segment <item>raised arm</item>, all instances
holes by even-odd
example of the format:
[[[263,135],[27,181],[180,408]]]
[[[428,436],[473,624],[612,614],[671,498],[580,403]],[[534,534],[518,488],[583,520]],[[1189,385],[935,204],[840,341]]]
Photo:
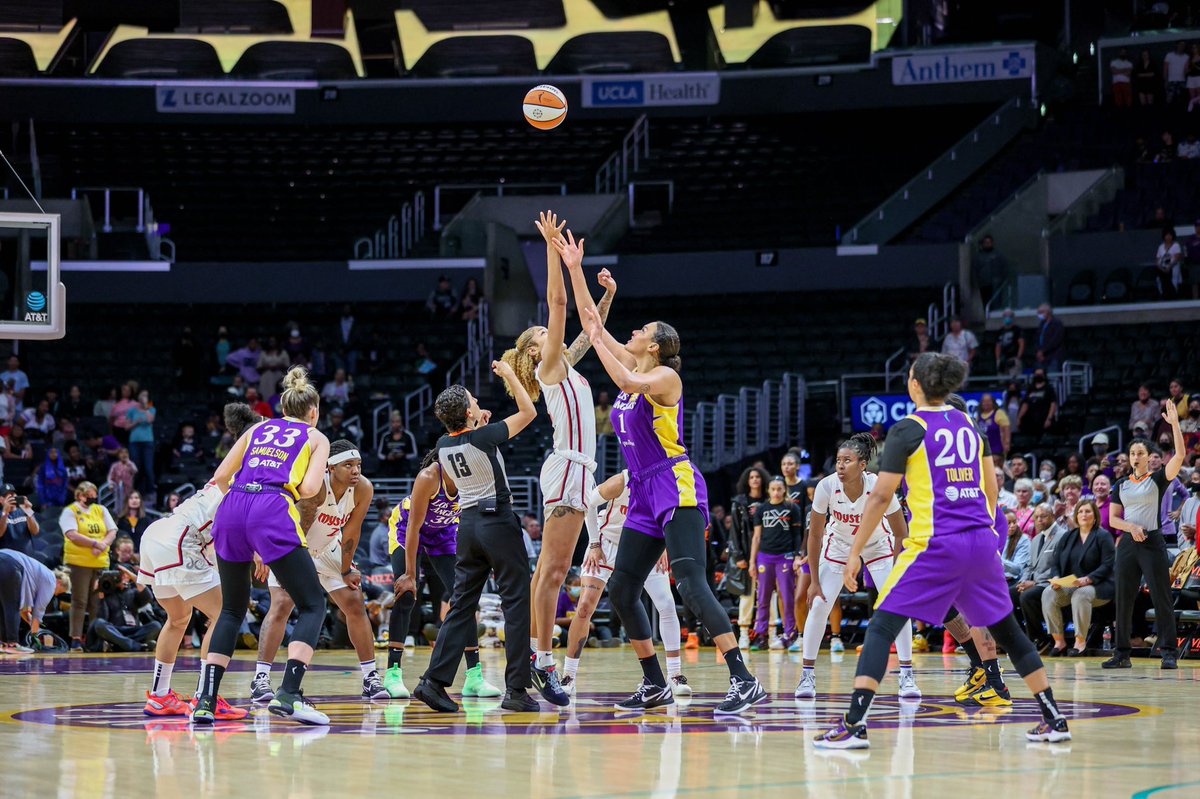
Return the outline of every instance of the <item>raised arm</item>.
[[[547,288],[546,297],[549,313],[546,338],[541,355],[541,379],[548,384],[554,385],[562,381],[567,374],[563,364],[567,298],[566,288],[563,279],[559,252],[554,243],[560,236],[566,220],[560,223],[552,210],[540,213],[535,225],[546,241],[547,249]]]
[[[571,277],[578,312],[586,333],[587,327],[586,319],[588,311],[599,312],[592,298],[582,271],[583,247],[584,239],[576,243],[570,230],[568,230],[566,241],[561,237],[555,240],[555,244]],[[604,347],[631,369],[636,365],[636,361],[614,337],[605,331],[602,339]],[[588,336],[594,345],[600,343]],[[612,288],[615,290],[615,282]]]
[[[517,378],[511,366],[503,361],[494,361],[492,364],[493,372],[504,380],[518,407],[518,411],[504,420],[508,430],[508,437],[512,439],[536,419],[536,407],[525,388]]]
[[[1186,453],[1185,441],[1181,428],[1177,408],[1174,402],[1168,402],[1164,404],[1166,409],[1162,415],[1164,420],[1168,422],[1172,430],[1174,451],[1171,459],[1164,464],[1164,475],[1168,481],[1174,480],[1180,472]]]
[[[682,384],[678,373],[666,366],[658,366],[646,373],[636,373],[606,347],[599,346],[607,334],[596,310],[592,308],[584,310],[585,327],[593,344],[597,345],[597,353],[606,371],[620,390],[630,394],[643,394],[662,401],[658,403],[668,405],[677,402],[682,392]]]
[[[598,281],[605,288],[605,292],[596,307],[601,319],[606,322],[616,290],[616,283],[608,269],[602,269],[598,276]],[[569,348],[566,355],[568,361],[573,367],[577,364],[591,347],[591,342],[586,331],[581,331]]]

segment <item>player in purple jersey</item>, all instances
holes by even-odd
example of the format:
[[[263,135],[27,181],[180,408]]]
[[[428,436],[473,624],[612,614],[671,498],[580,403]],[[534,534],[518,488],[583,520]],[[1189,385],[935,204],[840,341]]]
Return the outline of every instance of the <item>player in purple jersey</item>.
[[[624,346],[605,330],[603,320],[587,294],[577,295],[583,324],[608,374],[622,392],[613,407],[612,420],[630,471],[630,501],[609,587],[609,595],[643,667],[644,679],[634,695],[616,706],[621,710],[641,710],[674,703],[671,690],[655,655],[648,616],[640,599],[646,580],[666,548],[679,593],[708,630],[729,668],[731,686],[726,698],[715,710],[717,715],[736,715],[769,698],[761,685],[747,669],[727,614],[706,582],[705,530],[708,524],[707,492],[703,476],[690,460],[683,442],[682,388],[679,335],[665,322],[652,322],[635,331]],[[556,245],[575,281],[582,271],[583,248],[568,230],[566,241],[557,238]]]
[[[891,642],[910,617],[933,623],[942,621],[953,604],[974,624],[988,627],[1038,700],[1044,721],[1025,735],[1033,742],[1055,742],[1071,740],[1066,720],[1056,705],[1040,656],[1012,615],[1012,605],[992,526],[998,489],[988,447],[966,414],[944,403],[966,378],[966,364],[952,355],[923,353],[910,368],[908,391],[918,410],[890,429],[875,487],[864,510],[860,527],[872,529],[879,524],[902,479],[908,487],[908,503],[912,517],[905,547],[879,595],[860,656],[850,708],[835,727],[814,740],[816,748],[841,749],[869,748],[865,719],[886,670]],[[844,570],[844,584],[854,592],[866,537],[856,537]]]
[[[193,723],[213,724],[219,684],[234,651],[236,635],[249,603],[256,552],[295,602],[299,615],[288,649],[288,660],[282,686],[268,706],[269,712],[307,724],[328,725],[328,718],[303,698],[301,683],[325,618],[325,598],[312,556],[308,554],[296,501],[316,496],[325,483],[329,446],[328,438],[314,428],[319,416],[319,395],[302,367],[294,367],[286,374],[281,402],[285,417],[263,421],[246,431],[221,463],[213,479],[219,485],[232,485],[214,520],[214,540],[223,595],[223,606],[214,631],[197,704],[192,716]]]

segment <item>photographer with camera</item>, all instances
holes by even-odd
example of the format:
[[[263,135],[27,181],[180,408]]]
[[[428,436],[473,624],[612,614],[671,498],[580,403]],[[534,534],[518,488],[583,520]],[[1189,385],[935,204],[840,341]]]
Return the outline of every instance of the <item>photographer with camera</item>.
[[[142,624],[137,613],[152,603],[152,595],[143,584],[138,584],[136,571],[118,562],[114,568],[101,571],[98,578],[99,598],[97,613],[88,630],[88,650],[99,651],[101,641],[107,642],[116,650],[125,652],[142,651],[154,644],[163,626],[159,621]]]
[[[0,550],[9,550],[19,552],[30,557],[37,557],[33,544],[32,537],[40,534],[40,526],[35,516],[32,505],[27,497],[18,495],[14,485],[5,482],[0,488]]]
[[[64,537],[64,562],[71,570],[72,594],[69,628],[71,651],[81,651],[83,647],[83,635],[85,616],[90,615],[93,620],[97,618],[97,578],[101,570],[109,569],[109,550],[117,534],[117,526],[109,510],[97,502],[98,490],[95,484],[86,481],[79,484],[75,493],[76,501],[63,510],[59,520]]]

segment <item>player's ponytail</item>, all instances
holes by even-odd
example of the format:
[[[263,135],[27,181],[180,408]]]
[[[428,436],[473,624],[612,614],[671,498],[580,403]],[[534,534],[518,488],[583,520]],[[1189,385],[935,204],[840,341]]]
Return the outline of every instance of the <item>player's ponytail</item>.
[[[658,345],[658,359],[660,364],[668,367],[677,372],[681,372],[681,360],[679,356],[680,346],[680,339],[675,327],[658,320],[653,338],[653,342]]]
[[[251,409],[247,403],[229,403],[224,406],[223,418],[226,429],[235,440],[241,437],[244,431],[260,421],[261,417]]]
[[[535,403],[540,398],[540,386],[536,377],[536,371],[538,363],[529,352],[534,343],[534,336],[539,328],[535,327],[526,330],[516,340],[515,347],[508,350],[502,355],[501,360],[512,368],[518,381],[525,389]],[[506,392],[512,397],[512,391],[505,382]]]
[[[438,450],[435,448],[426,453],[422,460],[419,468],[422,470],[429,467],[438,461]]]
[[[853,435],[841,444],[841,448],[850,450],[864,463],[869,462],[874,455],[877,449],[877,443],[873,435],[868,432],[861,432]]]
[[[293,418],[304,419],[310,410],[319,406],[320,395],[311,383],[306,369],[301,366],[294,366],[287,372],[282,382],[284,390],[281,396],[281,408],[285,415]]]

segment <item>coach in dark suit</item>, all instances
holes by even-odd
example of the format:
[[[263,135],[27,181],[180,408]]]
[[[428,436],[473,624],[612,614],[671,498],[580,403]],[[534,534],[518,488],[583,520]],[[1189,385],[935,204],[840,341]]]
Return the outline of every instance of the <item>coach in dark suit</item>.
[[[1084,500],[1077,505],[1074,515],[1077,527],[1067,532],[1056,547],[1056,559],[1055,578],[1075,575],[1073,585],[1060,586],[1052,583],[1042,594],[1042,608],[1046,623],[1055,644],[1049,655],[1079,656],[1084,655],[1093,608],[1111,602],[1115,595],[1114,563],[1115,559],[1115,547],[1112,535],[1099,525],[1099,511],[1094,500]],[[1066,643],[1061,609],[1070,604],[1075,631],[1075,646],[1068,651]]]

